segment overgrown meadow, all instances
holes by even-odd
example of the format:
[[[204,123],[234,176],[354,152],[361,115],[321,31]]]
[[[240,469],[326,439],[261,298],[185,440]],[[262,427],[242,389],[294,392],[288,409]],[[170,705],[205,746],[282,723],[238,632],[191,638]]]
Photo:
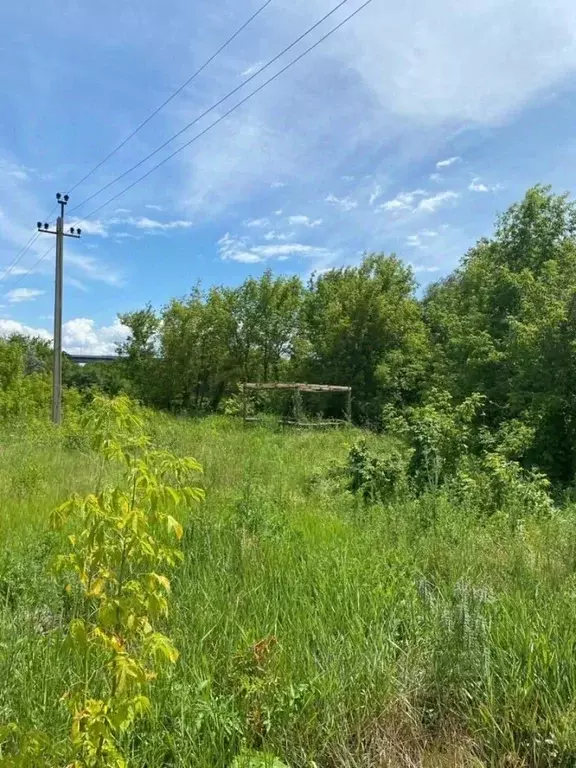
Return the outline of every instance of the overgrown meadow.
[[[576,758],[574,566],[576,562],[576,525],[572,508],[548,507],[535,480],[525,477],[489,515],[474,497],[452,498],[457,488],[432,487],[432,474],[418,493],[405,487],[398,442],[350,428],[308,431],[252,426],[222,416],[193,421],[146,413],[136,430],[108,406],[98,428],[3,432],[0,477],[2,503],[0,578],[0,717],[3,727],[2,759],[6,765],[78,765],[185,766],[279,765],[300,766],[525,766],[573,765]],[[123,596],[113,573],[119,566],[111,555],[101,591],[83,587],[78,574],[53,571],[58,556],[69,554],[90,522],[78,507],[60,531],[50,524],[51,512],[67,499],[113,488],[133,493],[134,478],[122,463],[153,452],[196,457],[204,473],[191,469],[194,486],[204,492],[173,505],[184,534],[173,541],[182,556],[155,565],[171,582],[166,611],[156,610],[152,630],[169,639],[171,658],[151,661],[142,653],[142,641],[125,626],[128,613],[151,615],[150,605],[128,600],[110,620],[98,616],[104,597]],[[88,700],[108,701],[111,712],[136,695],[148,700],[142,711],[96,728],[94,752],[74,725]],[[87,633],[99,629],[120,638],[147,674],[118,693],[114,653],[97,642],[75,637],[80,619]],[[111,740],[110,756],[97,752],[100,737]],[[531,510],[526,513],[526,493],[537,494]]]
[[[537,186],[498,218],[493,238],[480,240],[452,274],[417,297],[411,269],[393,255],[369,254],[357,266],[328,270],[304,285],[299,278],[265,274],[236,286],[199,287],[158,311],[149,306],[121,316],[129,332],[115,363],[80,366],[65,358],[64,424],[58,430],[49,424],[51,348],[45,340],[20,337],[0,341],[0,764],[4,768],[214,768],[442,768],[484,766],[539,768],[576,765],[576,343],[576,204]],[[346,404],[326,391],[288,401],[282,391],[241,402],[242,383],[273,381],[352,386],[353,424],[336,425]]]

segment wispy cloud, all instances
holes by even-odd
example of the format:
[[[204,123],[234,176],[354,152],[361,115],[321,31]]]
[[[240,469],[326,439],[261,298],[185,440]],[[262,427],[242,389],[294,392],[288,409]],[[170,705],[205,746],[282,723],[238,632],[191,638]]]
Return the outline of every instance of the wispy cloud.
[[[369,205],[372,206],[381,195],[382,193],[382,189],[380,185],[376,184],[369,198]]]
[[[342,210],[347,212],[354,209],[358,207],[358,202],[354,200],[349,197],[339,198],[333,194],[329,194],[325,199],[325,201],[342,209]]]
[[[437,162],[436,167],[437,169],[446,168],[452,165],[461,161],[461,158],[458,156],[454,156]]]
[[[498,192],[501,188],[500,184],[497,184],[489,186],[483,183],[480,177],[474,177],[469,185],[468,189],[473,192],[485,193],[490,192]]]
[[[65,276],[64,280],[65,284],[75,288],[85,293],[88,292],[87,286],[81,281],[71,276]]]
[[[442,175],[439,173],[434,173],[429,176],[429,179],[435,183],[440,183],[443,179]]]
[[[479,176],[473,179],[468,188],[470,191],[477,192],[488,192],[490,191],[488,187],[480,181]]]
[[[434,273],[440,271],[440,267],[436,265],[409,264],[411,267],[414,273]]]
[[[9,272],[6,274],[9,265],[0,267],[0,280],[8,280],[14,277],[20,276],[26,274],[35,274],[35,271],[17,265],[10,267]]]
[[[451,190],[446,191],[433,196],[422,199],[418,205],[417,210],[427,212],[434,212],[447,203],[451,201],[454,201],[459,198],[459,194]]]
[[[90,279],[98,282],[102,282],[114,286],[119,286],[123,284],[122,275],[108,264],[102,262],[96,258],[88,255],[78,253],[68,248],[65,252],[65,262],[78,269],[82,272],[86,279]]]
[[[0,174],[9,177],[18,181],[29,181],[32,169],[31,169],[23,165],[21,165],[1,159],[0,160]]]
[[[419,247],[422,245],[421,238],[417,234],[415,235],[409,235],[406,239],[406,243],[408,246],[415,247]]]
[[[289,257],[312,257],[325,256],[329,254],[328,249],[300,243],[279,243],[268,245],[252,245],[247,237],[235,237],[227,233],[217,242],[220,255],[223,260],[230,260],[245,263],[258,263],[272,259],[283,260]]]
[[[241,77],[249,77],[256,73],[263,66],[265,62],[261,61],[258,61],[251,65],[241,72]]]
[[[193,226],[193,222],[188,220],[177,220],[165,222],[161,222],[147,217],[131,217],[124,220],[122,223],[134,226],[138,229],[148,231],[164,231],[180,229],[188,229]]]
[[[249,219],[242,222],[244,226],[251,228],[259,228],[266,227],[270,226],[270,221],[266,218],[256,218],[252,219]]]
[[[426,229],[422,229],[418,233],[410,235],[406,237],[406,244],[411,247],[426,248],[424,241],[426,239],[434,238],[438,236],[438,232],[434,230]]]
[[[72,219],[70,225],[76,228],[79,227],[84,235],[92,235],[104,237],[108,237],[108,230],[105,224],[99,220]]]
[[[263,235],[263,239],[267,241],[284,241],[289,240],[294,236],[295,232],[279,232],[275,230],[271,230]]]
[[[427,194],[425,190],[417,189],[410,192],[404,192],[400,193],[394,198],[385,202],[378,207],[381,209],[390,212],[397,212],[409,210],[413,210],[414,204],[417,198],[425,196]]]
[[[15,288],[5,294],[7,300],[11,303],[19,303],[34,300],[45,293],[43,290],[26,288]]]
[[[293,215],[288,217],[288,221],[290,225],[297,226],[304,226],[310,228],[314,228],[322,225],[323,221],[321,218],[313,219],[305,215]]]

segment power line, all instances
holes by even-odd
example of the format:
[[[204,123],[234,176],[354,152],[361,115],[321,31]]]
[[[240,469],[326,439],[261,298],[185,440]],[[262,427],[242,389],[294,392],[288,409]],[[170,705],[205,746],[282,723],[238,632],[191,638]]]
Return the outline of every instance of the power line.
[[[25,278],[32,273],[33,273],[36,268],[48,255],[52,250],[52,246],[50,246],[39,258],[32,266],[30,269],[25,272],[12,284],[11,289],[12,290]]]
[[[205,61],[176,91],[175,91],[147,117],[116,147],[70,188],[68,194],[74,190],[90,177],[122,148],[149,122],[180,93],[240,34],[273,0],[267,0]],[[0,281],[9,275],[38,237],[38,233],[35,229],[28,241],[22,248],[4,272]],[[55,205],[46,218],[50,218],[55,210]]]
[[[35,230],[27,242],[20,250],[12,262],[8,266],[5,270],[0,278],[0,281],[4,280],[11,272],[12,270],[19,262],[35,241],[39,237],[38,232],[39,231]]]
[[[276,79],[287,70],[299,61],[337,31],[373,1],[371,0],[365,0],[365,2],[317,41],[249,94],[225,113],[183,145],[166,157],[129,185],[111,197],[84,218],[89,218],[93,216],[109,204],[128,191],[150,175],[156,170],[178,154],[221,122],[265,87]]]
[[[105,157],[99,162],[74,185],[68,192],[69,194],[90,177],[122,148],[149,122],[196,78],[249,24],[273,1],[271,0],[266,0],[242,25],[239,29],[222,44],[190,77],[146,118],[117,146]]]
[[[121,174],[82,201],[72,209],[71,213],[77,210],[125,177],[142,165],[171,143],[190,128],[257,77],[312,32],[350,0],[341,0],[338,4],[281,51],[251,75],[217,101],[150,153]],[[365,6],[361,6],[358,10],[360,10]],[[338,29],[340,25],[333,30]]]
[[[39,235],[38,229],[35,229],[26,244],[21,249],[16,256],[6,269],[0,279],[0,281],[4,280],[12,271],[13,269],[19,262],[34,243]],[[45,219],[49,221],[52,214],[55,210],[57,206],[54,206]]]
[[[296,57],[276,73],[246,96],[229,110],[183,145],[173,152],[144,174],[129,185],[111,197],[84,218],[90,218],[119,197],[149,176],[156,170],[182,151],[222,121],[265,87],[294,65],[342,27],[373,1],[365,0],[365,2],[308,48]],[[27,275],[31,273],[48,254],[50,250],[49,248],[32,267],[27,273],[23,274],[16,284]]]

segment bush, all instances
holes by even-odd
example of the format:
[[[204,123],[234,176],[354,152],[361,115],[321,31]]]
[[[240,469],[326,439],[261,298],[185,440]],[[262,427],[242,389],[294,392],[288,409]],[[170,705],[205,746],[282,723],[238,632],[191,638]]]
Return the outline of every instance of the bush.
[[[397,445],[381,440],[377,445],[377,450],[370,449],[366,439],[361,439],[350,450],[346,467],[346,471],[348,478],[348,489],[356,493],[360,493],[366,502],[385,502],[395,500],[408,494],[408,469],[411,457],[411,451],[404,446]]]

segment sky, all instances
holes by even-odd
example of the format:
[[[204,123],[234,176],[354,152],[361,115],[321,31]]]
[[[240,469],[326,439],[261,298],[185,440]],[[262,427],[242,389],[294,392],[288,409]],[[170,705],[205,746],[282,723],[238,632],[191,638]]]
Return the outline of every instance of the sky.
[[[150,303],[158,308],[196,285],[237,284],[266,270],[303,277],[333,267],[357,264],[365,251],[393,252],[411,265],[421,288],[449,273],[478,238],[490,235],[496,217],[535,183],[551,183],[557,192],[574,191],[576,96],[576,4],[571,0],[410,0],[398,4],[374,0],[339,30],[214,127],[214,121],[358,7],[363,0],[348,0],[324,23],[260,75],[257,70],[338,4],[338,0],[274,0],[174,99],[106,163],[76,188],[77,182],[117,146],[239,28],[264,0],[174,0],[170,3],[63,0],[56,6],[43,0],[1,4],[0,93],[0,334],[27,332],[50,338],[53,312],[54,252],[52,235],[40,235],[8,274],[4,274],[41,221],[47,221],[57,193],[71,192],[65,224],[82,226],[82,239],[65,241],[64,349],[72,353],[111,353],[125,332],[116,315]],[[238,86],[243,87],[143,165],[82,205],[87,200]],[[157,170],[91,216],[93,211],[206,127],[205,133]]]

